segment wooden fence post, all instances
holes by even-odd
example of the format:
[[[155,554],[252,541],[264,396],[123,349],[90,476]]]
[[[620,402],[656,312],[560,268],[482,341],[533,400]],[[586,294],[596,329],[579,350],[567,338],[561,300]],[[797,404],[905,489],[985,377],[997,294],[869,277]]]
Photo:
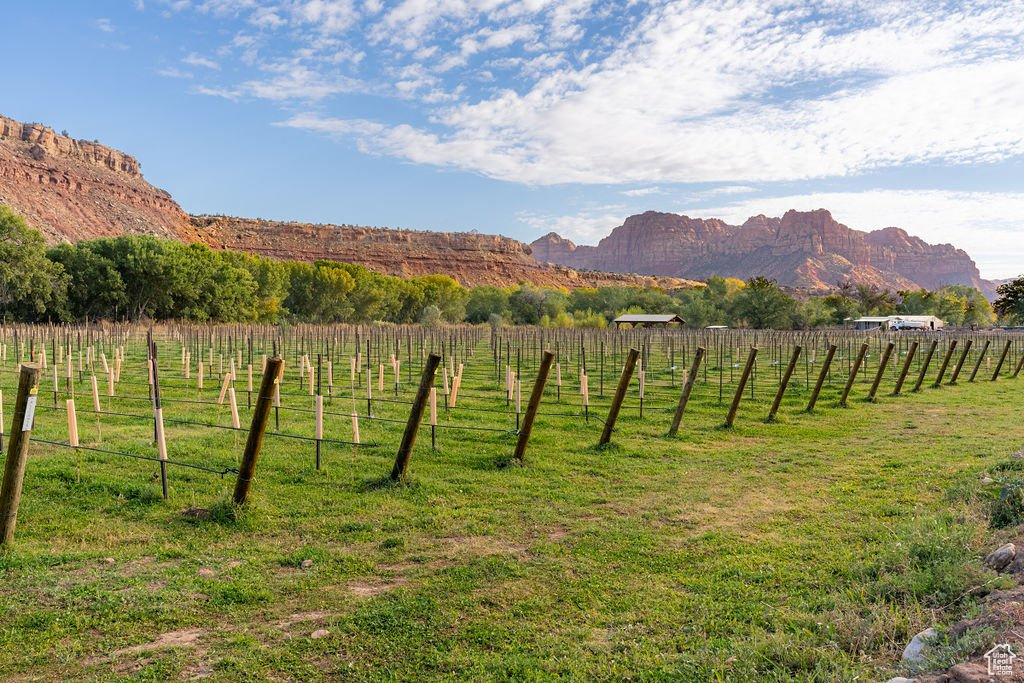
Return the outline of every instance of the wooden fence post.
[[[38,389],[40,370],[38,366],[25,364],[21,366],[14,418],[8,442],[8,448],[2,485],[0,489],[0,545],[6,545],[13,542],[27,458],[27,454],[38,396]]]
[[[913,388],[912,392],[920,392],[926,373],[938,344],[938,340],[933,340],[925,357],[921,370]]]
[[[945,374],[954,352],[958,344],[957,340],[951,340],[949,346],[945,355],[938,374],[933,386],[936,388],[940,387]]]
[[[866,353],[869,347],[868,342],[863,342],[851,370],[839,402],[840,406],[846,407],[849,394],[852,389],[857,374],[864,359]]]
[[[697,347],[695,351],[693,362],[682,391],[668,435],[674,436],[678,431],[686,407],[688,403],[705,350],[703,347]]]
[[[1002,367],[1010,350],[1012,342],[1008,339],[1001,355],[992,376],[991,381],[997,380]]]
[[[749,352],[747,360],[739,381],[734,397],[726,418],[725,426],[730,428],[733,426],[735,419],[745,386],[749,378],[758,353],[758,348],[752,346]]]
[[[949,384],[954,385],[956,384],[962,368],[967,358],[974,340],[968,339],[965,345],[961,355],[955,367],[950,379]]]
[[[983,360],[989,347],[991,343],[991,340],[986,340],[984,344],[968,381],[973,383],[979,370]]]
[[[889,341],[880,361],[879,367],[868,395],[867,400],[874,403],[876,399],[876,394],[882,380],[892,353],[895,347],[893,342]]]
[[[538,370],[538,374],[531,394],[515,448],[514,456],[521,464],[524,460],[526,448],[532,431],[533,424],[541,402],[546,382],[555,356],[551,351],[545,350]]]
[[[154,418],[154,436],[158,451],[162,491],[163,500],[169,500],[169,486],[167,472],[167,452],[159,381],[156,344],[154,342],[151,347],[151,363]]]
[[[817,380],[806,409],[808,413],[813,411],[824,383],[827,377],[829,369],[837,348],[836,344],[830,344],[828,348],[827,353]]]
[[[259,391],[245,448],[239,470],[233,497],[235,504],[241,505],[245,503],[250,490],[268,421],[284,363],[282,359],[277,357],[268,359]]]
[[[777,412],[781,404],[786,389],[793,373],[802,350],[801,345],[795,345],[794,349],[784,374],[767,418],[768,423],[775,421]]]
[[[894,388],[893,395],[896,396],[900,395],[903,386],[912,363],[914,357],[919,346],[919,342],[915,340],[912,342],[907,354],[906,358]]]
[[[599,441],[600,446],[610,441],[613,429],[623,402],[640,352],[635,348],[630,348],[628,352],[612,404]]]
[[[437,368],[441,360],[441,355],[432,352],[427,358],[417,393],[412,404],[410,414],[391,475],[392,481],[398,481],[405,477],[420,423],[428,401],[430,389],[433,385]]]
[[[1014,371],[1011,376],[1012,379],[1018,377],[1024,367],[1024,352],[1021,353]]]

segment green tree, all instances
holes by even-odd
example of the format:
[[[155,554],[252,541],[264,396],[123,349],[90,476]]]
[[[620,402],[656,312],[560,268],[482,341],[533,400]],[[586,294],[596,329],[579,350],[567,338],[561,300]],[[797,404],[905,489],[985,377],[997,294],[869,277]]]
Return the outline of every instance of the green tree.
[[[76,244],[63,243],[47,251],[47,258],[61,266],[67,276],[65,317],[76,320],[91,319],[116,319],[125,314],[128,300],[125,283],[113,261],[94,250],[92,242],[87,241]]]
[[[791,319],[796,303],[791,297],[780,290],[775,280],[762,277],[755,277],[748,280],[745,287],[736,294],[733,306],[735,317],[750,327],[759,329],[770,328],[789,328],[792,323]]]
[[[509,294],[505,291],[491,285],[482,285],[473,288],[469,291],[465,306],[465,318],[467,322],[476,324],[490,321],[490,316],[494,314],[501,316],[507,311]]]
[[[1010,323],[1017,324],[1024,323],[1024,275],[1010,282],[1000,285],[996,288],[997,298],[993,305],[993,309],[1000,319]]]
[[[825,307],[828,312],[830,323],[834,325],[843,325],[846,320],[857,316],[858,312],[858,307],[857,303],[841,292],[830,294],[824,297],[823,302]]]
[[[880,288],[873,284],[859,283],[854,286],[852,298],[857,304],[859,313],[864,316],[875,315],[888,315],[895,310],[895,299],[891,292]]]
[[[61,266],[46,258],[45,243],[41,233],[29,227],[23,218],[4,206],[0,204],[0,310],[20,318],[42,318],[47,311],[47,307],[62,301],[65,294],[66,280]]]
[[[466,291],[451,277],[444,275],[430,275],[414,279],[412,283],[418,287],[422,293],[422,299],[425,304],[436,306],[439,310],[443,319],[448,322],[455,323],[463,321],[466,316]]]

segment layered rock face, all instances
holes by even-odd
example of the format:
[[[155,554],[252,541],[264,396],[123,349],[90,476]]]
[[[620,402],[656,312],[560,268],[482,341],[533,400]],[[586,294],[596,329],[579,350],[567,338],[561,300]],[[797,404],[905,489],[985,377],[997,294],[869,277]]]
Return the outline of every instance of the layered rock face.
[[[187,216],[167,193],[152,186],[142,178],[138,161],[133,157],[97,143],[73,139],[37,123],[22,123],[0,116],[0,203],[6,204],[25,217],[28,222],[42,231],[49,243],[134,233],[191,241],[199,239],[189,222]]]
[[[203,242],[219,248],[246,252],[277,258],[309,261],[330,260],[362,265],[375,271],[397,276],[412,277],[433,274],[448,274],[465,286],[490,285],[505,286],[527,281],[537,285],[569,287],[617,285],[680,287],[697,284],[683,279],[624,274],[580,272],[565,266],[537,262],[527,245],[504,236],[473,233],[437,232],[269,221],[219,216],[193,216],[190,220]]]
[[[619,285],[681,287],[696,284],[682,279],[606,273],[581,273],[564,266],[538,263],[527,245],[505,237],[472,233],[440,233],[344,226],[320,225],[187,215],[169,194],[147,183],[136,158],[95,142],[73,139],[37,123],[22,123],[0,115],[0,203],[8,205],[42,232],[50,244],[129,234],[143,234],[275,257],[310,261],[328,259],[359,264],[383,273],[401,276],[449,274],[465,285],[490,284],[505,286],[527,281],[540,285],[568,287]]]
[[[894,290],[924,288],[932,289],[949,284],[967,284],[988,293],[992,286],[981,278],[975,263],[965,252],[948,244],[931,245],[895,227],[869,232],[856,231],[836,221],[828,211],[821,209],[808,212],[789,211],[781,218],[754,216],[740,226],[731,226],[718,219],[697,219],[669,213],[648,212],[630,217],[595,246],[578,246],[551,232],[531,244],[537,258],[572,267],[698,279],[703,280],[714,275],[738,277],[768,276],[787,286],[816,290],[832,289],[842,279]]]

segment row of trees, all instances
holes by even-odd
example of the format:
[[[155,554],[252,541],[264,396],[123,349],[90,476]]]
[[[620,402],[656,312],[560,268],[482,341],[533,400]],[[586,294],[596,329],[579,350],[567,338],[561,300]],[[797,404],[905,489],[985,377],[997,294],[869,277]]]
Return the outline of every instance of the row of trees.
[[[893,293],[870,286],[841,283],[836,293],[797,300],[772,281],[761,276],[745,281],[714,277],[703,287],[671,291],[656,288],[608,287],[567,290],[522,284],[504,288],[483,285],[467,290],[448,276],[436,275],[406,279],[379,274],[355,265],[324,261],[312,263],[277,260],[143,236],[106,238],[46,248],[42,236],[6,208],[0,205],[0,312],[18,319],[64,321],[91,319],[183,319],[206,322],[305,320],[323,322],[455,322],[603,327],[624,312],[677,313],[691,326],[722,325],[781,329],[841,325],[846,318],[874,314],[933,314],[955,325],[986,325],[993,320],[993,309],[977,290],[963,286]],[[1024,312],[1004,305],[999,314],[1009,319]]]

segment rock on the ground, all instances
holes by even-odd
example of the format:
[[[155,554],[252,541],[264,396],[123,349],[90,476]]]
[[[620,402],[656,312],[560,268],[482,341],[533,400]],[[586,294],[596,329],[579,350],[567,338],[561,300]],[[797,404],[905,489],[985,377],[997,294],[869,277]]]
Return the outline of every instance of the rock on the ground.
[[[328,636],[330,633],[330,631],[326,629],[318,629],[311,634],[311,639],[319,639]]]
[[[1016,551],[1014,543],[1007,543],[988,554],[983,561],[985,565],[997,571],[1005,569],[1016,558]]]
[[[894,677],[890,679],[885,683],[916,683],[916,679],[907,678],[903,677]]]
[[[301,562],[301,565],[300,565],[302,569],[308,569],[312,568],[314,563],[311,559],[306,559]]]
[[[904,663],[919,664],[923,659],[923,653],[928,645],[928,641],[934,638],[938,634],[934,628],[928,628],[914,636],[903,652],[901,659]]]
[[[986,666],[977,662],[967,662],[953,666],[948,672],[948,676],[957,683],[986,683],[992,679],[987,670]]]

